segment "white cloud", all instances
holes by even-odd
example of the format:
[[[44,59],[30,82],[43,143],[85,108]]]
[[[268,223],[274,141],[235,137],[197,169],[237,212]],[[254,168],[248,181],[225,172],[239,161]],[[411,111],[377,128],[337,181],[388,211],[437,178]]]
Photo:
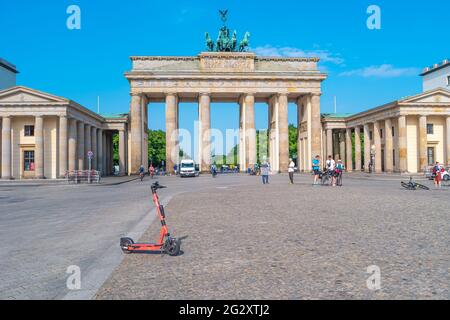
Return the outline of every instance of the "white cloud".
[[[260,56],[286,57],[315,57],[319,58],[323,62],[327,62],[339,65],[344,63],[344,59],[338,56],[334,55],[327,50],[315,49],[317,50],[303,50],[298,48],[292,47],[276,47],[269,45],[261,46],[252,49],[253,52]]]
[[[396,68],[390,64],[383,64],[378,66],[371,66],[363,68],[348,71],[340,73],[340,76],[350,76],[371,77],[391,78],[398,77],[416,75],[420,73],[420,68]]]

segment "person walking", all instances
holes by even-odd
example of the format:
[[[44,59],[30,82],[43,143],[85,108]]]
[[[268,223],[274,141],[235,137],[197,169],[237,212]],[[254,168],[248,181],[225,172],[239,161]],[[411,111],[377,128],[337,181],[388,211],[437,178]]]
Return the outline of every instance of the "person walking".
[[[345,167],[342,161],[343,160],[338,159],[335,170],[336,181],[336,185],[341,186],[342,186],[342,176],[345,169]]]
[[[262,180],[263,184],[269,184],[269,176],[270,166],[268,162],[266,161],[264,161],[261,165],[260,169],[261,171]]]
[[[320,167],[320,156],[318,155],[316,155],[314,159],[312,161],[312,168],[314,175],[314,180],[313,185],[319,185]]]
[[[289,159],[288,172],[289,176],[290,184],[294,184],[294,178],[295,164],[292,159],[292,158]]]

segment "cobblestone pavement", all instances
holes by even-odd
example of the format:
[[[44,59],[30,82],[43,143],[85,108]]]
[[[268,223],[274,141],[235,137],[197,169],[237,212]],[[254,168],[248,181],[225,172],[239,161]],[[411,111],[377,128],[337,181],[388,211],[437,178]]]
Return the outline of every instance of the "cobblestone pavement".
[[[121,261],[123,257],[118,244],[121,236],[129,235],[135,237],[140,237],[152,222],[150,213],[153,208],[150,196],[150,179],[114,185],[114,181],[123,182],[124,178],[110,178],[107,186],[65,185],[34,186],[25,184],[0,186],[0,299],[50,299],[73,298],[87,299],[94,295],[103,282]],[[173,195],[187,190],[194,191],[219,182],[207,177],[192,179],[180,179],[173,177],[159,177],[160,181],[171,188],[161,190],[161,198],[164,204]],[[81,275],[81,291],[67,290],[66,281],[69,276],[66,271],[70,265],[80,266]],[[239,177],[228,177],[226,184],[247,183]]]
[[[270,185],[262,185],[258,177],[242,177],[251,183],[246,186],[218,186],[175,196],[166,208],[168,225],[173,235],[184,238],[182,245],[183,254],[177,257],[146,254],[127,255],[96,295],[97,299],[416,299],[450,299],[450,269],[449,239],[450,211],[450,190],[410,191],[402,189],[398,181],[382,181],[362,179],[346,179],[344,187],[312,187],[309,176],[296,176],[296,184],[288,185],[286,176],[271,177]],[[373,291],[367,288],[366,281],[369,277],[367,267],[375,264],[381,269],[381,290]],[[140,240],[151,241],[158,235],[159,223],[153,223]],[[224,183],[228,177],[218,177],[217,184]]]

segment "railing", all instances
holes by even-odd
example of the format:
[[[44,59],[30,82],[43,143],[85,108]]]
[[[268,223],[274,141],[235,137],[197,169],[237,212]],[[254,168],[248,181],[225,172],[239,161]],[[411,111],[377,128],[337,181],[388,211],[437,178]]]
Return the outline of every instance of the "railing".
[[[101,175],[99,171],[93,170],[75,170],[73,171],[66,171],[65,176],[65,178],[69,184],[71,183],[75,184],[82,183],[99,183],[101,178]]]

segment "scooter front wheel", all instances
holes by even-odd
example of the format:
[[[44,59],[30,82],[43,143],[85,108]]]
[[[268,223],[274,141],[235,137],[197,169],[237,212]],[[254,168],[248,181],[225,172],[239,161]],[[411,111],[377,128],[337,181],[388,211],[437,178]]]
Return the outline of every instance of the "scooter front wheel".
[[[171,256],[177,256],[180,252],[181,243],[180,240],[174,238],[170,238],[167,243],[163,251]]]

